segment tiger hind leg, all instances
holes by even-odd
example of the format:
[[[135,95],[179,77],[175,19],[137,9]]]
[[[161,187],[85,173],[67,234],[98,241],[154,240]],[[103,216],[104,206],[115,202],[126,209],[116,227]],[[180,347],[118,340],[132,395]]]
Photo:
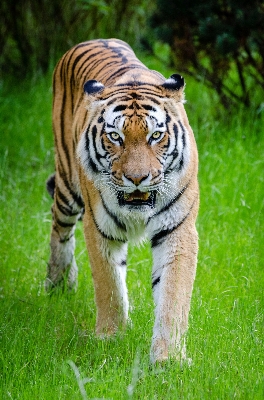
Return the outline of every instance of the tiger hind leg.
[[[57,182],[57,176],[51,176],[47,182],[47,188],[49,192],[54,198],[54,203],[52,207],[52,227],[50,243],[50,247],[51,253],[49,262],[47,268],[47,275],[45,283],[46,290],[49,291],[58,286],[65,288],[71,289],[77,286],[77,282],[78,270],[74,256],[75,244],[75,238],[74,236],[76,223],[82,214],[82,201],[80,197],[67,189],[62,183]]]

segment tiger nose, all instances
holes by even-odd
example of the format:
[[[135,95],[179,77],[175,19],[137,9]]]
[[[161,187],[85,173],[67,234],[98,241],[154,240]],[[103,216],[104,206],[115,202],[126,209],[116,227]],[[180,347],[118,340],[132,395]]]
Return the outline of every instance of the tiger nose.
[[[128,180],[134,184],[134,185],[139,186],[144,180],[148,179],[150,174],[143,174],[145,175],[139,174],[124,174],[124,178]]]

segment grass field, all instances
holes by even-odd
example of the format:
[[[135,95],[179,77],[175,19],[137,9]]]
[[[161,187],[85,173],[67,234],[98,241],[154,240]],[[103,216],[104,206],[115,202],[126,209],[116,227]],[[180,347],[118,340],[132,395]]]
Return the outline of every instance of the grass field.
[[[132,307],[130,313],[132,323],[125,333],[107,341],[98,340],[94,335],[95,309],[91,276],[82,231],[82,223],[78,224],[76,257],[79,268],[79,285],[77,293],[48,297],[43,287],[49,253],[50,214],[51,200],[45,192],[45,180],[53,170],[53,141],[51,127],[51,86],[50,76],[37,78],[33,82],[2,86],[0,97],[0,262],[1,266],[0,279],[0,399],[36,399],[40,400],[63,399],[264,399],[264,272],[264,217],[264,112],[237,110],[231,113],[220,108],[217,98],[207,91],[202,84],[187,81],[186,96],[188,101],[186,109],[197,140],[200,158],[199,178],[201,193],[201,205],[197,226],[200,238],[199,262],[193,295],[187,344],[188,355],[193,361],[191,366],[170,362],[167,366],[149,368],[149,351],[153,321],[153,306],[150,281],[151,261],[149,247],[130,248],[128,275],[129,296]]]

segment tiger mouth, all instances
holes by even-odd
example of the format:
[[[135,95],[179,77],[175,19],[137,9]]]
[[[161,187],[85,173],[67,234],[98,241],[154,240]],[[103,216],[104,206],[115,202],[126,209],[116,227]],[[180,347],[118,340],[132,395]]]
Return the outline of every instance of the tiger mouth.
[[[118,192],[118,197],[119,205],[122,206],[126,205],[133,206],[142,206],[146,205],[147,206],[154,207],[156,198],[156,193],[155,191],[147,192],[142,192],[136,189],[133,193]]]

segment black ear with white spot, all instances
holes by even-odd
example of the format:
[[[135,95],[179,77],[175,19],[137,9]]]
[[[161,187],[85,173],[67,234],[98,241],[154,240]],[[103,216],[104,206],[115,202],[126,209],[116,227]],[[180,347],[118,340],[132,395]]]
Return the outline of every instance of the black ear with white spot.
[[[166,88],[165,89],[173,90],[177,90],[178,91],[184,87],[184,79],[181,75],[177,74],[174,74],[170,76],[171,77],[167,79],[162,86]]]
[[[88,80],[84,85],[84,92],[88,94],[89,95],[95,94],[103,90],[104,89],[104,85],[96,80]]]

